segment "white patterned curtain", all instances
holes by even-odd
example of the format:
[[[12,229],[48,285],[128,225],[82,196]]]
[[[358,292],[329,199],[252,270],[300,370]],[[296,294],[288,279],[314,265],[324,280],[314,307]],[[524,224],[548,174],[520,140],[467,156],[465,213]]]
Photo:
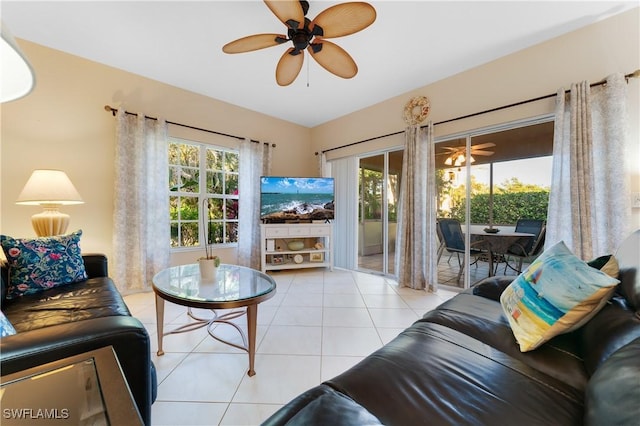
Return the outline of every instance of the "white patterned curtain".
[[[151,289],[152,277],[159,271],[169,266],[170,233],[168,221],[169,217],[167,139],[167,126],[164,120],[154,120],[146,118],[142,115],[131,115],[120,109],[117,114],[116,146],[115,161],[113,260],[110,264],[115,283],[124,294],[147,290]]]
[[[433,126],[430,122],[425,128],[414,126],[407,127],[405,131],[405,144],[400,193],[398,231],[396,247],[396,265],[398,265],[398,282],[400,286],[433,291],[437,291],[437,254],[436,231],[436,195],[435,172],[435,151],[433,137]]]
[[[318,167],[318,176],[323,177],[331,177],[331,164],[327,162],[325,153],[320,153],[317,155]]]
[[[630,203],[628,178],[625,172],[627,159],[624,151],[626,135],[626,86],[624,78],[620,73],[607,78],[607,84],[591,88],[586,81],[572,85],[567,102],[564,88],[559,89],[556,101],[552,179],[549,203],[546,248],[562,239],[576,255],[584,260],[614,252],[619,243],[629,232]]]
[[[269,144],[252,142],[248,139],[243,139],[240,144],[239,156],[240,160],[239,168],[240,172],[239,179],[239,222],[238,261],[240,265],[259,270],[261,269],[260,254],[260,176],[269,175],[271,166],[271,149]]]

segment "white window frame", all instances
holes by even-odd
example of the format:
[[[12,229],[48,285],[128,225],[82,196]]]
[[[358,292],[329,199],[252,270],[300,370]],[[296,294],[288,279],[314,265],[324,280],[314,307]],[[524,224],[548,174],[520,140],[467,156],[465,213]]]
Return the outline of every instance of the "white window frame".
[[[170,187],[167,188],[169,192],[169,198],[178,197],[192,197],[197,198],[198,212],[197,224],[198,232],[198,244],[191,246],[184,246],[180,245],[171,247],[172,252],[199,250],[204,250],[204,245],[208,231],[209,222],[205,220],[205,227],[202,227],[203,202],[207,199],[221,199],[224,206],[231,202],[239,202],[239,198],[237,194],[224,194],[226,193],[215,194],[207,193],[207,172],[221,173],[223,177],[222,185],[223,191],[226,189],[226,182],[227,174],[239,176],[239,170],[233,171],[217,170],[207,169],[206,154],[208,150],[220,151],[224,153],[228,153],[239,155],[239,150],[227,147],[209,144],[187,139],[174,137],[169,137],[168,144],[181,144],[194,146],[199,148],[198,173],[198,192],[178,191],[172,191]],[[226,211],[223,210],[222,218],[211,221],[217,223],[222,223],[224,242],[211,245],[215,248],[236,247],[239,236],[236,237],[236,241],[228,241],[229,235],[227,234],[228,224],[235,223],[237,231],[239,234],[238,218],[232,219],[227,219]],[[169,218],[169,227],[178,224],[178,241],[183,240],[180,236],[181,223],[195,223],[197,220],[186,220]],[[169,163],[170,173],[172,167],[181,166]]]

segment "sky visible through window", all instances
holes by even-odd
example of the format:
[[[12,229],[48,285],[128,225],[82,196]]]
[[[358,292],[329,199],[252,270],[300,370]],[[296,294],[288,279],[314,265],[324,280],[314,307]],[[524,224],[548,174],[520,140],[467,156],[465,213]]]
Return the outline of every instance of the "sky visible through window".
[[[524,184],[530,184],[550,188],[551,182],[552,156],[532,158],[495,163],[493,165],[493,186],[500,185],[514,177]],[[489,185],[489,164],[485,164],[473,167],[472,173],[475,177],[477,182]],[[460,171],[460,182],[464,182],[466,169],[463,166]]]

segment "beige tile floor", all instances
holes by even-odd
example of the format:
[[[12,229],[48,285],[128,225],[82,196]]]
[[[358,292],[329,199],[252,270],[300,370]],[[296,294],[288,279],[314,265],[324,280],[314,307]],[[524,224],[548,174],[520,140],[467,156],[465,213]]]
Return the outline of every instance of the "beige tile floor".
[[[152,292],[129,295],[124,298],[132,313],[144,323],[151,335],[152,355],[158,374],[158,396],[152,411],[153,425],[257,425],[298,394],[346,370],[393,338],[425,313],[456,293],[440,289],[436,294],[399,287],[392,279],[364,273],[340,270],[314,269],[276,272],[272,275],[277,283],[277,293],[273,298],[259,305],[255,377],[247,377],[248,357],[246,353],[212,339],[204,329],[166,336],[163,343],[165,355],[158,357],[154,297]],[[185,308],[167,303],[165,309],[165,330],[189,322]],[[235,329],[227,325],[217,325],[219,334],[240,342]],[[246,318],[236,319],[246,329]],[[206,310],[197,312],[206,315]]]

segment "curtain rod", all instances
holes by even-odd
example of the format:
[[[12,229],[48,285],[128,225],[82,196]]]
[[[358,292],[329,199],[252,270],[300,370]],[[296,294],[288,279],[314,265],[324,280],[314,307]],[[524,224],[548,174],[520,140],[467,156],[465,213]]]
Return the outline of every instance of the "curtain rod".
[[[166,120],[166,123],[178,126],[183,127],[214,134],[236,139],[240,140],[244,140],[246,138],[239,136],[233,135],[211,130],[197,127],[180,123],[170,121]],[[115,118],[118,109],[112,107],[108,105],[104,106],[105,111],[110,112]],[[140,114],[136,113],[125,111],[124,110],[125,114],[137,116]],[[154,117],[145,116],[146,118],[157,121],[158,119]],[[256,143],[260,143],[260,141],[251,139],[250,141]],[[273,143],[271,147],[275,148],[277,144]],[[265,146],[270,144],[268,142],[264,142]]]
[[[449,119],[432,124],[435,125],[439,125],[493,112],[542,100],[556,96],[557,93],[550,94],[541,96],[494,108],[470,114]],[[404,130],[374,137],[340,146],[331,148],[321,151],[321,153],[324,153],[352,146],[371,141],[401,134],[405,132]],[[624,77],[627,82],[632,78],[636,78],[640,77],[640,70],[637,70],[632,73],[626,74]],[[590,84],[590,87],[605,85],[607,81],[604,79],[597,82]],[[565,90],[565,94],[570,93],[570,90]],[[423,128],[427,127],[426,125],[420,127]],[[319,154],[317,151],[315,155]]]

